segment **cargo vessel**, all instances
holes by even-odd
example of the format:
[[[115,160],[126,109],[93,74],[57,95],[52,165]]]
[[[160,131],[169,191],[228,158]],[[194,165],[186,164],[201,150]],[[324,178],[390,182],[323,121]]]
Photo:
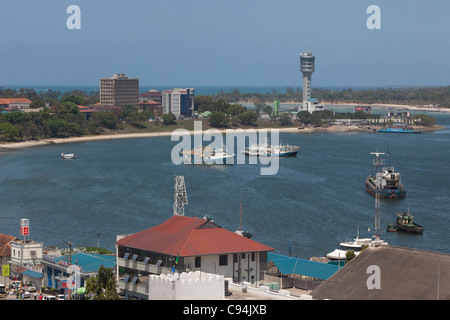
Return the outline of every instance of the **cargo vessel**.
[[[385,153],[375,152],[373,154],[377,157],[373,160],[373,164],[375,171],[375,173],[367,177],[365,183],[365,188],[368,193],[374,196],[377,194],[381,198],[392,198],[390,199],[404,198],[406,195],[406,190],[405,186],[401,183],[401,174],[395,171],[394,167],[384,167],[384,159],[379,157]]]

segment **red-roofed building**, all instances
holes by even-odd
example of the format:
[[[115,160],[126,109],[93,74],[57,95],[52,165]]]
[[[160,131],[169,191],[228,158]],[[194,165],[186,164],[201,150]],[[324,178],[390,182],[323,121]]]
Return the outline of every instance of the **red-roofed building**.
[[[24,98],[0,98],[0,108],[20,109],[27,109],[31,103],[32,101],[28,99]]]
[[[267,253],[274,249],[219,226],[211,220],[175,215],[158,226],[121,238],[116,243],[117,264],[118,270],[117,277],[139,281],[137,276],[147,276],[151,274],[164,274],[172,272],[199,271],[222,275],[231,278],[236,282],[247,281],[253,283],[260,280],[263,272],[267,267]],[[138,292],[137,283],[130,284],[125,281],[119,281],[119,288],[125,291],[125,295],[146,299],[145,292]],[[124,267],[122,274],[118,271]]]
[[[11,242],[18,238],[9,235],[1,234],[0,235],[0,265],[6,264],[11,258]]]

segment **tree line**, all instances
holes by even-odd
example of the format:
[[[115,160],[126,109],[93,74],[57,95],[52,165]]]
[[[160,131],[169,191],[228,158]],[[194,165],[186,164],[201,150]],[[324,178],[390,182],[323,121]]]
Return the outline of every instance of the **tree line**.
[[[442,86],[438,87],[414,87],[384,88],[355,90],[351,88],[338,90],[323,88],[313,88],[311,96],[319,100],[331,103],[344,102],[349,102],[363,104],[390,104],[421,105],[432,105],[444,108],[450,108],[450,86]],[[267,93],[253,93],[241,92],[236,88],[228,92],[220,91],[213,96],[213,98],[223,100],[227,102],[248,101],[258,102],[273,101],[278,98],[280,102],[295,101],[303,101],[302,90],[299,88],[286,87],[285,92],[278,92],[274,89]]]
[[[7,141],[28,140],[57,137],[57,138],[87,135],[100,134],[106,130],[119,130],[123,129],[123,123],[126,122],[137,128],[144,128],[143,124],[152,116],[151,112],[139,112],[136,106],[126,106],[111,112],[96,111],[91,113],[88,119],[85,114],[80,112],[78,105],[89,105],[98,102],[96,94],[88,94],[77,90],[63,94],[50,90],[43,92],[36,93],[33,89],[15,90],[0,88],[0,97],[14,98],[25,97],[29,99],[33,99],[30,108],[35,109],[42,108],[38,111],[25,113],[20,110],[14,110],[6,113],[2,112],[0,115],[0,140]]]

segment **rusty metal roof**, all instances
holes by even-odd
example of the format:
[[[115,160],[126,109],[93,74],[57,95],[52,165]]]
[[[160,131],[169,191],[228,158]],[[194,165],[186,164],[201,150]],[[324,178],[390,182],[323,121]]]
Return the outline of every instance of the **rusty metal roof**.
[[[441,253],[388,245],[375,248],[369,247],[334,274],[322,284],[311,292],[312,299],[355,300],[450,300],[450,255]]]
[[[181,257],[214,254],[220,254],[242,252],[272,251],[272,248],[225,229],[221,227],[209,220],[184,216],[173,216],[161,224],[152,228],[137,233],[124,238],[116,242],[117,245],[129,247],[171,255],[178,255]]]

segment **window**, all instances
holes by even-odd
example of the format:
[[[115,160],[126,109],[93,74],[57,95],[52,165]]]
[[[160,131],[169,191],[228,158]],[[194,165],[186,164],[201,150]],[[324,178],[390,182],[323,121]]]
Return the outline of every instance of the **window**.
[[[201,268],[201,257],[195,257],[195,268]]]
[[[220,255],[219,258],[219,266],[224,266],[228,265],[228,255]]]

